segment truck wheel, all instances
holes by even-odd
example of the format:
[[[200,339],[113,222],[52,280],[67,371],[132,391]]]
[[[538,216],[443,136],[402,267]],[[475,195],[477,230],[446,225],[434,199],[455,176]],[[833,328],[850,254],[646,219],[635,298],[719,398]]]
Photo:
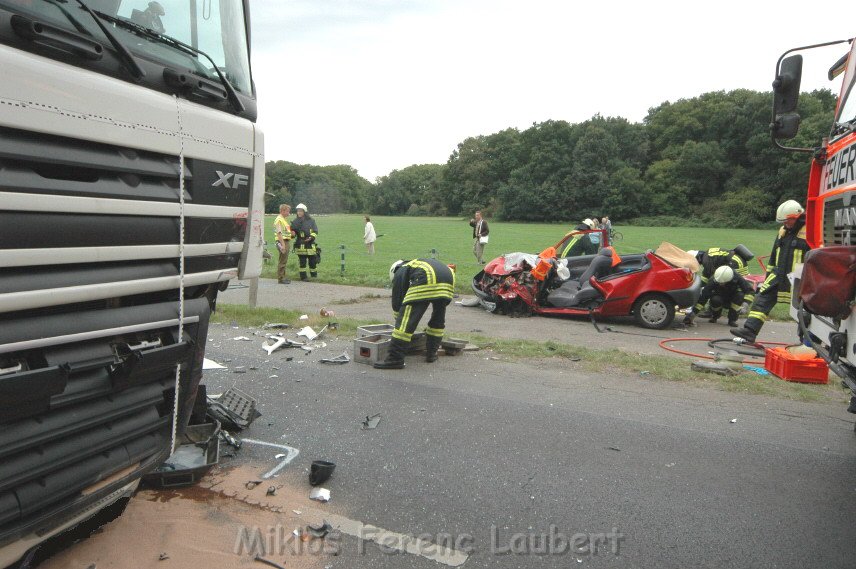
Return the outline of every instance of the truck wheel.
[[[666,295],[654,293],[650,293],[642,296],[634,303],[633,312],[637,324],[644,328],[653,329],[663,329],[668,327],[672,323],[675,313],[675,306],[672,300]]]

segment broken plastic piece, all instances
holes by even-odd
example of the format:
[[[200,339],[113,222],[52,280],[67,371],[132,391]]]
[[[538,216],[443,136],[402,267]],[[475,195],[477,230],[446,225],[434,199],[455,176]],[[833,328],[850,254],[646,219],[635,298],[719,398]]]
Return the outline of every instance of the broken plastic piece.
[[[276,488],[275,486],[271,486],[267,489],[266,494],[268,496],[272,496],[276,494]]]
[[[345,364],[351,362],[350,357],[347,352],[343,352],[342,354],[334,358],[324,358],[318,361],[321,363],[334,364]]]
[[[327,502],[331,499],[331,495],[330,490],[324,488],[316,487],[311,490],[309,498],[321,502]]]
[[[160,553],[158,560],[161,561],[167,560],[169,559],[169,555],[168,554],[164,552],[165,553]]]
[[[735,418],[734,419],[730,419],[732,420],[729,422],[733,424],[737,422],[737,419]]]
[[[299,317],[299,320],[304,321],[309,319],[308,315],[304,314]]]
[[[226,369],[226,367],[212,360],[205,358],[203,361],[203,370]]]
[[[284,338],[277,338],[273,343],[265,342],[262,347],[266,352],[270,355],[275,351],[280,348],[288,342],[288,340]]]
[[[244,336],[240,336],[232,338],[232,340],[239,341],[250,341],[252,340],[248,337]]]
[[[366,416],[365,420],[361,422],[364,430],[370,430],[375,429],[378,425],[380,421],[381,415],[380,413],[370,416]]]

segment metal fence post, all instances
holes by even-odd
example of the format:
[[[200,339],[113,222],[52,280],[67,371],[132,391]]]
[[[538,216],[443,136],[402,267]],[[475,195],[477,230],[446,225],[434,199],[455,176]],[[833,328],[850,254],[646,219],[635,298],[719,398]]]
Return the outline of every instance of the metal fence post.
[[[340,275],[343,276],[345,275],[345,245],[341,244],[339,247],[341,251],[341,264]]]

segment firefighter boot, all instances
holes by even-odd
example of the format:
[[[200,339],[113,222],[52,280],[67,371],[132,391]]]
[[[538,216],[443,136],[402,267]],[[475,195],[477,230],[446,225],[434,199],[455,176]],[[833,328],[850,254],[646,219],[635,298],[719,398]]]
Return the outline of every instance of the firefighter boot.
[[[426,338],[426,352],[425,361],[430,363],[436,361],[438,358],[438,351],[441,344],[442,338],[437,336],[427,335]]]
[[[374,363],[373,367],[377,369],[403,369],[405,366],[404,357],[409,343],[396,338],[392,338],[388,354],[384,361]]]
[[[748,327],[744,326],[745,327],[735,327],[730,330],[733,335],[744,340],[749,343],[755,343],[757,337],[757,333]]]

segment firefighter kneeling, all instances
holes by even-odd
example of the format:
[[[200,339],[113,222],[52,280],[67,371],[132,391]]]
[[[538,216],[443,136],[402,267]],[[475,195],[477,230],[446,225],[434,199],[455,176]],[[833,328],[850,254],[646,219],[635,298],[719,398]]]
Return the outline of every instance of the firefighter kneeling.
[[[698,312],[702,310],[707,302],[710,301],[710,322],[715,323],[722,314],[723,309],[728,308],[728,326],[737,326],[738,315],[747,312],[749,304],[754,301],[754,291],[752,285],[729,266],[721,266],[715,270],[713,277],[705,286],[702,291],[694,310],[689,311],[683,321],[685,325],[691,325]]]
[[[434,259],[415,259],[410,261],[396,261],[390,268],[390,278],[392,282],[392,308],[396,321],[389,352],[385,361],[373,364],[376,369],[401,369],[405,368],[404,357],[413,335],[422,317],[431,305],[432,313],[426,328],[426,362],[437,361],[437,353],[441,344],[445,327],[445,311],[454,294],[455,275],[450,267]]]

